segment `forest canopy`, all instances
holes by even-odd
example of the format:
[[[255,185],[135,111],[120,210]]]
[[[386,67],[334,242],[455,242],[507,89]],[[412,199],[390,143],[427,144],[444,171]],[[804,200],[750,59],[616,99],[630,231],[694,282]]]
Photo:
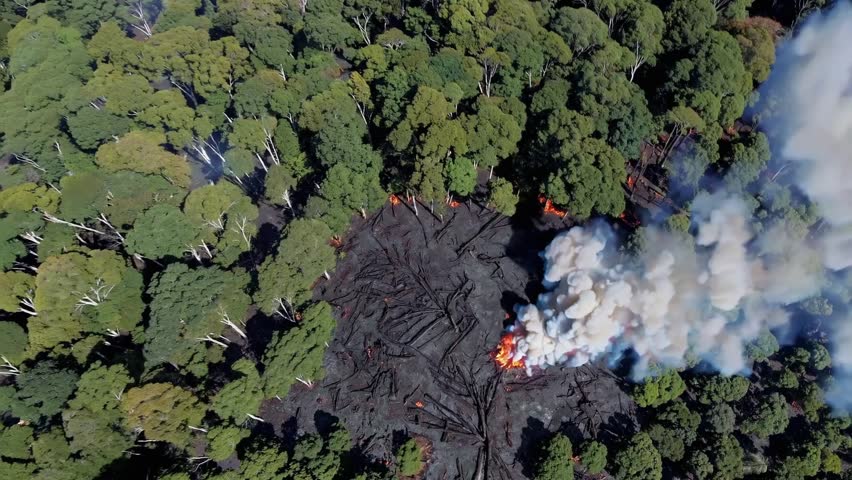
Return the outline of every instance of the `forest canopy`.
[[[755,212],[755,230],[780,225],[803,236],[820,223],[815,207],[771,167],[773,147],[750,113],[775,61],[776,45],[827,1],[695,0],[452,0],[415,3],[367,0],[15,0],[0,3],[0,462],[1,478],[68,479],[120,478],[140,472],[166,480],[414,478],[426,468],[428,449],[411,437],[395,445],[395,458],[356,461],[360,439],[339,422],[320,432],[300,432],[286,446],[262,416],[294,388],[311,388],[324,377],[323,359],[341,311],[314,295],[316,285],[333,276],[347,230],[391,199],[442,221],[450,207],[472,201],[507,216],[526,215],[540,204],[577,223],[598,217],[630,227],[630,248],[649,248],[646,232],[628,220],[645,206],[633,194],[638,170],[666,205],[654,219],[671,231],[687,232],[692,199],[717,185],[745,196]],[[850,418],[833,414],[822,392],[831,382],[831,356],[819,338],[788,347],[767,330],[748,350],[756,375],[724,377],[696,370],[667,370],[628,387],[639,412],[636,432],[629,437],[577,439],[555,431],[536,446],[531,478],[568,478],[574,470],[621,479],[849,479]],[[818,316],[831,314],[833,300],[814,296],[800,307]]]

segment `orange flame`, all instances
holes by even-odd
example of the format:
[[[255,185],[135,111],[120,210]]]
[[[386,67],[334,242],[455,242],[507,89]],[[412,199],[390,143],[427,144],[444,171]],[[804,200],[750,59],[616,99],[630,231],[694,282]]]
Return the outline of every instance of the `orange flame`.
[[[461,205],[460,202],[454,200],[450,202],[449,205],[452,208],[456,208],[460,206]]]
[[[512,333],[506,333],[501,339],[500,343],[494,355],[495,362],[503,369],[522,368],[524,364],[523,360],[513,361],[512,357],[514,356],[517,337]]]
[[[391,205],[397,205],[402,202],[401,201],[399,197],[395,194],[391,194],[389,197],[389,202],[390,200]]]
[[[331,246],[335,248],[340,248],[343,244],[341,239],[339,236],[335,236],[330,239],[329,244]]]
[[[634,177],[628,175],[627,182],[628,187],[632,189],[633,188],[635,184],[635,180]]]
[[[424,408],[425,404],[421,401],[419,400],[415,402],[415,406],[418,408]]]
[[[552,200],[548,199],[543,195],[539,195],[539,202],[543,207],[543,212],[546,214],[552,214],[557,215],[561,217],[565,217],[567,215],[567,211],[561,210],[555,207]]]

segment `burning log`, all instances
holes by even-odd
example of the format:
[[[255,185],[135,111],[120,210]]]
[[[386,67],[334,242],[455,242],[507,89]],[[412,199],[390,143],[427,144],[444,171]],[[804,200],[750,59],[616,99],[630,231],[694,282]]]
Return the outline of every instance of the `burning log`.
[[[563,219],[568,215],[567,211],[556,208],[551,200],[547,198],[543,195],[540,195],[538,199],[539,199],[539,203],[543,206],[543,213],[556,215]]]
[[[510,332],[505,334],[504,334],[496,350],[493,355],[494,360],[501,369],[506,370],[524,367],[524,363],[522,358],[517,360],[514,359],[516,351],[517,336],[514,333]]]

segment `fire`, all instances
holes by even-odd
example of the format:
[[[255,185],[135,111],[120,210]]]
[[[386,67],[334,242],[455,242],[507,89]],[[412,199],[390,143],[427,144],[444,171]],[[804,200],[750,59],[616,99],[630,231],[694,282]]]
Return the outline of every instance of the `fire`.
[[[397,205],[402,202],[401,201],[399,197],[395,194],[391,194],[389,197],[389,202],[390,200],[391,205]]]
[[[339,248],[344,244],[339,236],[334,236],[329,240],[329,245],[335,248]]]
[[[419,400],[415,402],[415,406],[418,408],[424,408],[425,404],[421,401]]]
[[[635,184],[635,180],[634,177],[630,176],[628,176],[627,180],[627,184],[630,189],[632,189],[633,188]]]
[[[524,365],[523,360],[512,361],[515,352],[515,348],[517,339],[516,335],[512,333],[506,333],[501,339],[500,343],[494,355],[495,362],[503,369],[522,368]]]
[[[456,208],[460,206],[461,204],[460,202],[453,200],[449,203],[449,206],[452,208]]]
[[[548,199],[543,195],[539,195],[539,203],[543,205],[543,210],[545,214],[553,214],[558,216],[563,217],[567,216],[567,211],[561,210],[555,207],[552,200]]]

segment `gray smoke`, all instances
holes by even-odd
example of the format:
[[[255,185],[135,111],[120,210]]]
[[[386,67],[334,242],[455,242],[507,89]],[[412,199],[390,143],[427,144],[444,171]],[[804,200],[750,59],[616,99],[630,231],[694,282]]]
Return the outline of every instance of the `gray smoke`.
[[[852,58],[847,51],[852,42],[852,8],[844,5],[825,15],[815,17],[779,51],[777,67],[762,94],[781,100],[768,125],[770,136],[784,162],[791,162],[798,188],[818,205],[827,225],[805,238],[793,235],[780,223],[756,235],[747,202],[726,193],[700,196],[692,206],[693,239],[671,234],[661,229],[649,228],[647,244],[654,246],[637,259],[618,256],[606,226],[591,228],[576,227],[556,237],[542,254],[546,264],[545,279],[550,291],[542,294],[534,305],[518,306],[516,360],[523,359],[528,369],[563,363],[577,366],[601,358],[617,358],[626,347],[638,353],[637,374],[644,374],[651,363],[682,367],[693,354],[728,375],[748,370],[745,348],[766,329],[775,329],[789,324],[788,306],[820,292],[825,274],[823,266],[836,270],[852,266],[852,186],[845,174],[852,169]],[[835,322],[834,334],[838,340],[852,341],[852,321]],[[852,370],[852,356],[835,348],[835,371]],[[828,398],[850,398],[852,379],[848,383],[842,380]]]

